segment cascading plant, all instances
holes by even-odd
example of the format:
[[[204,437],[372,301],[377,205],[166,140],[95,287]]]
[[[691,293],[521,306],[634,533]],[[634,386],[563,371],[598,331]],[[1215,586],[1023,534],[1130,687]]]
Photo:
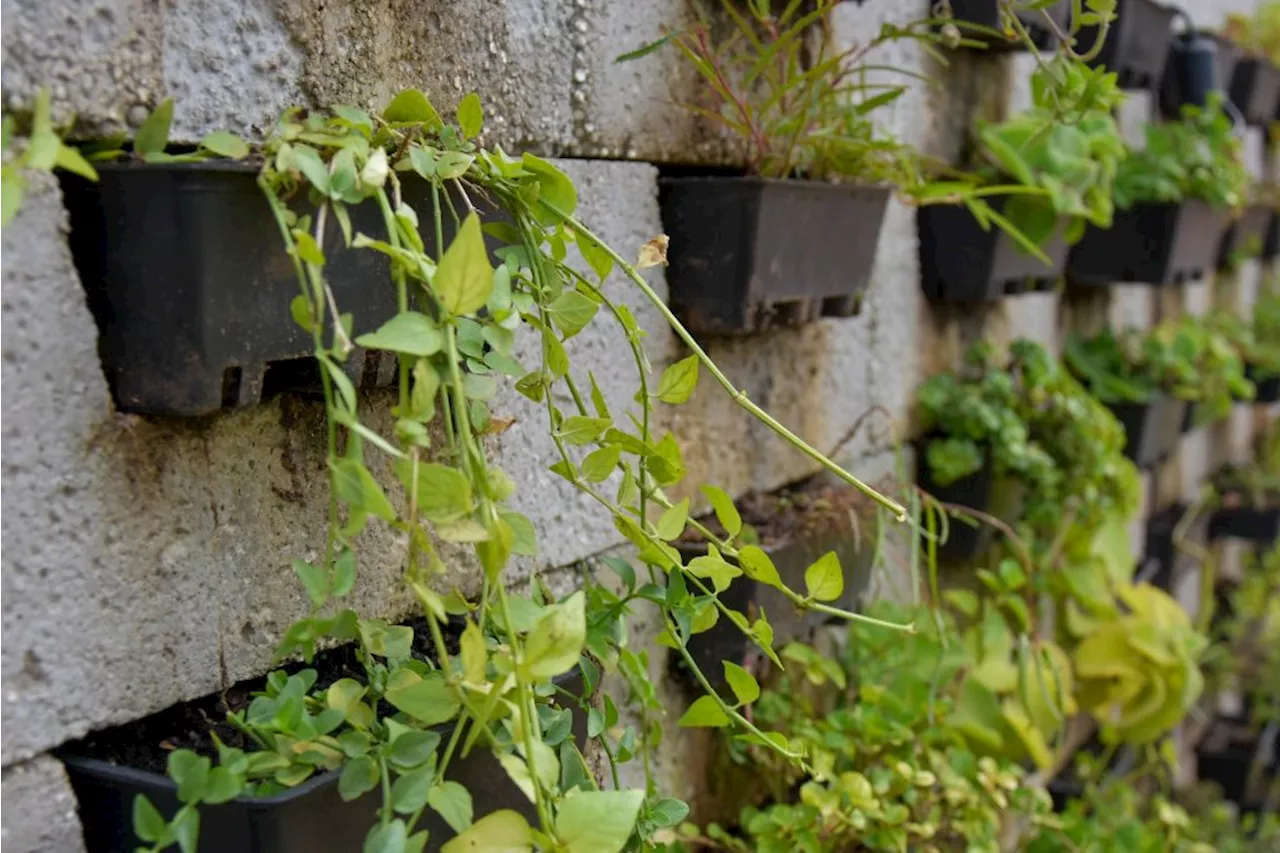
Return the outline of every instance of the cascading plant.
[[[575,218],[576,188],[554,164],[530,154],[516,157],[476,146],[484,115],[477,95],[462,98],[453,124],[443,120],[422,92],[407,89],[378,116],[352,107],[285,111],[273,135],[257,151],[224,133],[197,153],[261,163],[259,178],[299,281],[291,318],[311,335],[324,399],[330,495],[321,557],[292,564],[311,602],[310,613],[289,627],[277,653],[311,658],[322,644],[353,641],[362,673],[325,684],[311,671],[274,674],[249,706],[232,717],[251,747],[218,746],[218,759],[179,749],[169,759],[182,808],[168,821],[143,797],[135,805],[135,831],[152,852],[177,844],[186,853],[195,850],[200,805],[296,785],[319,771],[341,769],[340,794],[349,800],[379,789],[383,801],[364,850],[385,853],[423,850],[429,838],[418,822],[430,808],[458,834],[441,848],[448,853],[491,848],[604,853],[681,819],[683,803],[660,796],[645,760],[646,788],[622,790],[616,764],[649,748],[649,731],[621,730],[613,699],[593,700],[604,670],[619,670],[647,715],[662,713],[647,679],[644,653],[627,648],[625,614],[638,601],[657,605],[670,642],[705,690],[681,721],[684,725],[733,727],[744,739],[790,760],[804,761],[781,734],[761,730],[744,707],[717,694],[684,648],[690,636],[724,618],[735,623],[778,664],[768,620],[729,609],[719,596],[740,575],[778,587],[795,606],[887,630],[912,631],[914,626],[855,614],[826,604],[841,570],[833,554],[820,560],[823,581],[799,593],[786,587],[764,551],[743,541],[740,517],[724,491],[703,486],[726,535],[717,536],[689,516],[691,502],[667,497],[685,471],[675,436],[653,434],[653,406],[687,401],[705,369],[743,409],[901,521],[906,512],[806,444],[739,391],[676,320],[638,270],[663,263],[663,237],[649,241],[631,264]],[[609,514],[649,575],[646,583],[626,561],[611,561],[624,582],[620,595],[591,586],[556,601],[535,578],[527,594],[517,594],[511,560],[537,552],[532,521],[511,507],[514,484],[490,459],[484,437],[504,428],[489,408],[504,377],[542,409],[557,460],[551,469]],[[372,524],[390,527],[407,541],[402,579],[423,608],[426,642],[409,627],[362,617],[342,603],[357,582],[357,537]],[[375,331],[352,339],[352,316],[336,303],[326,277],[330,257],[346,250],[385,254],[399,312]],[[604,311],[620,327],[639,379],[634,409],[613,413],[591,373],[576,373],[566,344]],[[535,824],[514,810],[478,815],[472,792],[447,778],[451,761],[473,748],[489,748],[534,808]],[[341,366],[355,347],[393,354],[399,367],[390,432],[362,419],[359,396]],[[652,380],[637,318],[604,287],[615,270],[650,301],[692,353]],[[469,548],[484,577],[476,602],[437,589],[448,563],[462,558]],[[588,714],[588,733],[610,768],[612,790],[600,790],[581,747],[568,733],[573,704]],[[164,161],[171,104],[156,112],[133,150],[149,162]],[[710,543],[707,554],[686,564],[671,543],[691,525]],[[354,206],[377,211],[378,234],[355,230]],[[390,497],[372,470],[389,466],[402,493]],[[558,680],[576,669],[585,691],[570,696]],[[572,250],[585,262],[585,273],[569,260]]]

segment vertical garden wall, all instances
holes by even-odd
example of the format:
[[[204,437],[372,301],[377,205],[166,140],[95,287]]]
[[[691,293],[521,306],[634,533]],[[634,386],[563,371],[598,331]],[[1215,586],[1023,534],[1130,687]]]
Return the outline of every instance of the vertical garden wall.
[[[309,609],[290,562],[321,557],[328,490],[323,403],[308,395],[268,394],[256,404],[184,419],[119,412],[100,361],[99,333],[73,253],[67,207],[57,178],[32,178],[19,214],[3,231],[3,728],[4,844],[14,853],[82,850],[76,802],[54,751],[69,742],[267,673],[287,627]],[[699,99],[697,78],[674,50],[619,64],[613,58],[690,19],[684,0],[563,0],[467,0],[463,2],[248,0],[191,3],[144,0],[4,0],[3,85],[6,109],[27,109],[47,86],[58,121],[75,115],[78,138],[132,131],[168,96],[176,104],[170,142],[191,145],[223,128],[260,140],[288,104],[379,107],[403,87],[422,88],[443,114],[473,90],[485,101],[484,147],[546,156],[578,185],[578,218],[628,258],[663,230],[658,181],[680,167],[739,166],[734,148],[678,104]],[[742,336],[709,336],[706,351],[741,390],[805,440],[869,483],[895,469],[893,434],[873,425],[842,441],[860,416],[874,406],[906,425],[918,384],[958,363],[969,343],[1029,337],[1059,351],[1068,335],[1230,309],[1248,315],[1266,269],[1257,259],[1176,287],[1118,283],[1081,293],[1037,292],[979,303],[930,301],[922,290],[916,209],[890,198],[878,237],[868,288],[856,313]],[[485,440],[488,452],[516,486],[512,505],[539,530],[539,554],[514,558],[508,577],[540,572],[554,589],[571,589],[583,565],[632,550],[612,519],[547,467],[557,459],[539,407],[507,386],[487,405],[508,426]],[[1033,60],[1024,54],[949,53],[946,67],[915,41],[885,47],[879,60],[931,78],[873,114],[878,126],[931,156],[954,161],[973,117],[1004,118],[1027,106]],[[711,509],[692,483],[715,482],[733,497],[778,489],[820,470],[704,378],[694,397],[682,406],[657,409],[655,435],[669,429],[682,447],[688,482],[670,495]],[[1174,504],[1194,502],[1208,474],[1229,462],[1246,462],[1267,410],[1259,405],[1183,435],[1174,454],[1142,474],[1142,519]],[[632,623],[633,645],[648,648],[668,724],[656,771],[676,797],[697,798],[711,750],[709,729],[676,729],[687,695],[668,679],[657,619]],[[407,537],[372,525],[359,536],[360,579],[350,601],[365,615],[402,620],[420,607],[399,582]],[[632,360],[611,324],[598,323],[567,343],[570,358],[589,367],[608,406],[624,410],[635,390]],[[848,45],[921,17],[924,4],[870,0],[841,4],[833,15],[834,39]],[[654,306],[615,272],[604,289],[634,312],[656,373],[688,353]],[[468,548],[445,546],[446,586],[479,593],[484,572]],[[358,395],[359,420],[391,431],[394,391],[368,388]],[[1121,127],[1131,139],[1157,111],[1156,97],[1134,93],[1122,110]],[[1210,28],[1253,3],[1194,0],[1183,8]],[[1255,177],[1275,179],[1260,127],[1246,134],[1247,166]],[[902,596],[907,581],[887,570],[869,581],[874,595]],[[666,267],[645,272],[656,293],[667,298]],[[391,464],[370,463],[376,480],[394,482]],[[1141,552],[1142,522],[1130,534]]]

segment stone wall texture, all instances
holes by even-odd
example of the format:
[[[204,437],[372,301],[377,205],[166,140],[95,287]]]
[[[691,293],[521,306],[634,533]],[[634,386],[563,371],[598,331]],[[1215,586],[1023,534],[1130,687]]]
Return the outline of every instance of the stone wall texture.
[[[115,412],[98,360],[94,325],[67,243],[68,223],[56,180],[36,181],[17,220],[3,231],[0,454],[3,468],[3,787],[12,804],[3,819],[7,853],[59,853],[81,849],[73,799],[51,750],[88,732],[131,720],[266,671],[279,634],[306,606],[288,564],[321,542],[326,487],[321,409],[308,400],[280,396],[252,409],[192,420],[147,419]],[[191,141],[214,128],[261,135],[284,105],[347,103],[375,107],[404,85],[421,87],[444,109],[475,89],[487,105],[484,143],[554,156],[578,184],[584,220],[626,254],[661,232],[655,164],[733,164],[734,152],[725,140],[677,105],[699,98],[695,80],[671,50],[623,65],[613,59],[688,18],[688,0],[199,0],[2,0],[3,88],[6,108],[22,109],[40,86],[51,87],[57,112],[91,135],[132,127],[164,96],[176,100],[175,139]],[[873,405],[908,424],[913,389],[924,376],[950,365],[974,338],[1029,336],[1057,347],[1064,330],[1113,323],[1148,325],[1179,311],[1251,303],[1263,271],[1250,262],[1231,278],[1157,299],[1149,288],[1124,285],[1070,305],[1055,294],[1027,296],[964,312],[931,307],[920,295],[914,210],[894,201],[881,234],[871,290],[859,315],[707,345],[732,381],[814,446],[828,449]],[[973,115],[1006,112],[1026,97],[1027,57],[955,57],[945,69],[915,43],[888,47],[876,61],[934,77],[883,112],[885,128],[930,154],[955,158]],[[510,390],[492,408],[516,423],[492,443],[496,458],[518,486],[517,504],[538,526],[543,553],[518,571],[568,566],[621,544],[613,525],[546,468],[554,458],[537,410]],[[813,462],[789,449],[706,381],[690,403],[664,414],[684,448],[690,483],[715,482],[735,494],[778,487],[815,472]],[[1189,496],[1213,466],[1247,453],[1253,418],[1246,412],[1230,423],[1192,433],[1179,457],[1148,484],[1151,507]],[[404,542],[378,528],[365,534],[356,604],[368,612],[401,617],[412,609],[396,583]],[[603,319],[572,343],[580,364],[589,364],[614,408],[624,408],[636,385],[619,329]],[[849,44],[925,14],[927,2],[872,1],[837,9],[836,36]],[[636,311],[656,367],[684,354],[654,307],[620,278],[607,285]],[[855,472],[872,476],[886,467],[887,433],[864,432],[840,454]],[[1253,3],[1187,0],[1182,5],[1206,26]],[[361,399],[367,419],[389,421],[389,397],[372,391]],[[457,557],[449,581],[469,591],[478,587],[475,567]],[[660,768],[687,795],[691,762],[670,760]],[[668,740],[667,756],[706,748],[682,732]],[[1151,105],[1140,97],[1126,109],[1125,123],[1139,128]],[[1249,143],[1257,173],[1265,172],[1260,137]],[[673,721],[686,698],[666,684]],[[654,633],[639,622],[637,642]],[[650,280],[666,295],[660,270]]]

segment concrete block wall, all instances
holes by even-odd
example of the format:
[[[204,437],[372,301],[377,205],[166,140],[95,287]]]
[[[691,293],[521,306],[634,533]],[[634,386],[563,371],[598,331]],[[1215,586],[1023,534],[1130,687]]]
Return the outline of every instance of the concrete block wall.
[[[322,532],[325,494],[322,413],[314,401],[283,396],[251,409],[188,421],[140,418],[115,412],[96,354],[96,329],[66,243],[68,224],[55,180],[33,185],[18,219],[3,231],[1,464],[3,468],[3,743],[4,843],[12,853],[78,850],[73,801],[51,750],[92,730],[126,722],[265,671],[283,629],[306,608],[288,562],[314,554]],[[2,0],[5,106],[23,107],[40,86],[51,86],[59,115],[75,115],[90,134],[133,126],[164,96],[176,99],[175,139],[191,141],[214,128],[261,135],[286,104],[351,103],[374,107],[403,86],[421,86],[443,110],[473,89],[487,108],[484,143],[554,156],[578,184],[584,221],[626,254],[660,232],[655,163],[732,163],[727,141],[675,105],[699,97],[695,79],[671,51],[619,66],[612,58],[687,20],[686,0],[561,0],[373,0],[365,3],[239,0],[175,3],[141,0]],[[884,223],[870,292],[860,315],[741,339],[708,341],[708,351],[748,395],[817,447],[830,449],[872,404],[907,424],[914,388],[923,377],[952,364],[973,339],[1028,336],[1057,347],[1065,330],[1116,322],[1151,324],[1163,311],[1150,289],[1126,285],[1071,305],[1055,294],[1025,296],[977,309],[938,309],[920,296],[913,209],[894,201]],[[945,70],[915,43],[887,47],[876,60],[935,77],[935,86],[915,88],[883,113],[885,128],[930,154],[956,159],[973,115],[1004,115],[1026,100],[1027,57],[954,57]],[[516,424],[491,442],[495,458],[517,484],[516,505],[538,525],[541,554],[517,567],[520,573],[566,566],[620,545],[612,524],[546,468],[554,459],[537,409],[509,390],[493,406]],[[711,481],[736,494],[779,487],[815,471],[705,379],[692,402],[661,414],[684,448],[688,488]],[[375,526],[363,537],[356,603],[364,612],[400,617],[413,608],[396,583],[404,542]],[[624,409],[636,385],[619,329],[603,317],[572,343],[579,364],[590,365],[615,410]],[[924,1],[840,6],[834,22],[838,38],[850,44],[925,13]],[[684,353],[655,310],[620,278],[607,285],[637,312],[656,369]],[[867,431],[841,452],[855,472],[873,477],[886,467],[888,436]],[[361,398],[367,422],[390,426],[389,396],[372,391]],[[453,554],[448,582],[474,592],[479,576],[464,555]],[[1200,0],[1183,5],[1212,24],[1227,4]],[[677,788],[697,785],[684,761],[667,766]],[[667,749],[682,749],[694,735],[674,732]],[[679,688],[665,684],[676,719]],[[878,587],[900,591],[902,578],[888,577]],[[660,269],[649,278],[665,296]],[[653,634],[637,622],[637,643]]]

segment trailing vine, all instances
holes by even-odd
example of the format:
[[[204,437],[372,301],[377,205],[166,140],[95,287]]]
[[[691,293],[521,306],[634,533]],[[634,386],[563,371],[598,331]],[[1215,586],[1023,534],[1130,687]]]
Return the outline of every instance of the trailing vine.
[[[674,501],[666,493],[685,473],[679,446],[672,434],[655,435],[653,405],[685,402],[705,369],[735,402],[787,441],[901,521],[906,510],[828,460],[739,391],[673,316],[639,271],[664,263],[665,238],[656,237],[630,262],[575,218],[576,190],[567,176],[545,159],[477,148],[483,113],[477,96],[463,98],[454,123],[446,124],[422,93],[408,89],[377,116],[348,107],[284,113],[275,133],[252,158],[299,283],[292,318],[311,334],[325,406],[330,496],[323,556],[293,564],[312,606],[286,633],[277,653],[311,658],[321,644],[355,640],[365,677],[317,685],[314,671],[276,676],[236,723],[259,749],[246,752],[223,747],[218,764],[184,750],[173,754],[170,769],[186,806],[167,824],[144,799],[139,801],[135,829],[156,850],[194,845],[198,805],[299,783],[320,770],[342,768],[340,792],[349,799],[380,789],[383,803],[365,850],[392,853],[424,849],[421,815],[432,808],[458,833],[446,852],[504,843],[511,849],[620,851],[638,825],[650,832],[682,814],[680,803],[660,796],[650,774],[645,790],[618,790],[616,762],[635,753],[634,732],[613,736],[619,715],[609,700],[602,711],[590,703],[603,670],[621,669],[642,693],[640,660],[627,648],[621,617],[635,600],[658,605],[665,636],[705,690],[681,721],[686,726],[729,726],[790,761],[805,760],[781,735],[760,729],[745,712],[755,677],[734,669],[732,700],[719,695],[685,648],[690,636],[728,618],[777,663],[768,616],[730,610],[719,596],[740,575],[777,587],[796,607],[889,630],[912,631],[913,625],[868,617],[830,605],[844,585],[839,561],[830,553],[809,570],[804,592],[787,588],[764,550],[740,540],[741,521],[728,495],[710,485],[702,487],[727,535],[717,536],[690,516],[691,499]],[[592,587],[556,601],[535,580],[528,595],[518,595],[509,573],[513,556],[537,553],[533,522],[510,507],[512,480],[490,460],[483,437],[502,428],[488,408],[503,377],[543,409],[557,460],[550,468],[608,513],[650,576],[640,585],[630,564],[615,560],[624,588],[617,597]],[[371,522],[384,524],[406,536],[404,581],[421,605],[428,635],[425,655],[412,628],[361,617],[342,603],[357,581],[357,537]],[[386,256],[399,312],[375,331],[352,338],[352,316],[336,303],[325,274],[330,257],[340,251],[373,251]],[[638,375],[635,411],[612,413],[592,374],[574,376],[566,344],[603,311],[621,326]],[[477,816],[471,792],[447,779],[450,763],[474,747],[488,747],[535,807],[535,825],[513,810]],[[361,422],[357,392],[341,366],[356,348],[393,353],[399,366],[392,435]],[[604,285],[615,270],[652,302],[692,353],[652,379],[637,319]],[[483,591],[474,603],[438,588],[454,553],[445,544],[470,546],[483,574]],[[580,745],[566,734],[573,705],[582,705],[612,772],[614,790],[600,790]],[[708,554],[685,562],[670,543],[692,526],[710,542]],[[370,470],[370,454],[388,459],[403,492],[391,498]],[[380,215],[381,234],[356,230],[351,209],[371,204]],[[515,341],[536,334],[536,364],[520,364]],[[583,676],[582,696],[557,683],[574,670]],[[568,260],[572,246],[585,262],[585,272]],[[446,742],[435,727],[452,724]]]

